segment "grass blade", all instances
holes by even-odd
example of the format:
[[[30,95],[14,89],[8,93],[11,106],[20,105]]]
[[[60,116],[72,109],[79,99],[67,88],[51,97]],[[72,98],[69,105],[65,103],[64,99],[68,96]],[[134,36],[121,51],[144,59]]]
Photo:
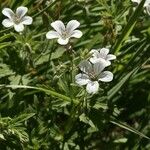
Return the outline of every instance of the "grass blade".
[[[115,45],[114,45],[113,50],[115,53],[119,53],[118,52],[121,48],[122,44],[128,37],[132,31],[136,23],[137,19],[141,12],[143,8],[143,6],[145,2],[145,0],[142,0],[141,2],[133,14],[129,20],[127,24],[123,30],[122,33],[119,38]]]
[[[109,122],[111,122],[111,123],[120,127],[131,132],[136,134],[140,136],[149,140],[150,140],[150,138],[137,130],[133,128],[126,124],[116,120],[114,121],[115,120]]]

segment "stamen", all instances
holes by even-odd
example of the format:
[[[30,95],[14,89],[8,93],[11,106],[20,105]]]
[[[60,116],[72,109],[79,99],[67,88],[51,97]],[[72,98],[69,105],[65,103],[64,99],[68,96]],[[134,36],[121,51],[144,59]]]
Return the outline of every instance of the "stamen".
[[[65,29],[65,31],[63,31],[61,37],[62,35],[62,39],[64,39],[68,38],[68,33]]]
[[[15,15],[13,16],[13,20],[15,24],[19,24],[21,20],[21,18],[19,16]]]

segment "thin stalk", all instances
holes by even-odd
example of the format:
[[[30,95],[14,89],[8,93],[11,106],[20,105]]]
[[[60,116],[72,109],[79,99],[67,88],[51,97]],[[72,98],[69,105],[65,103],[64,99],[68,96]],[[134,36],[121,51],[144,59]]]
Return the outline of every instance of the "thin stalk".
[[[34,15],[33,14],[33,18],[37,17],[38,16],[48,9],[54,5],[59,1],[61,0],[56,0],[50,4],[42,10]]]
[[[63,133],[63,137],[67,134],[69,133],[73,126],[75,121],[79,118],[75,116],[81,107],[85,107],[83,105],[85,100],[87,99],[86,96],[86,89],[85,92],[84,96],[80,99],[79,98],[79,103],[77,105],[73,105],[72,109],[71,110],[70,117],[69,117],[65,126],[64,132]],[[65,145],[66,140],[65,137],[63,142]]]
[[[143,6],[146,0],[142,0],[141,2],[133,14],[130,18],[127,24],[123,30],[122,33],[119,38],[115,44],[113,48],[113,52],[118,53],[116,52],[120,51],[121,48],[123,43],[128,37],[132,31],[136,23],[137,19],[141,12],[143,8]]]
[[[32,89],[44,92],[48,95],[50,95],[56,97],[61,99],[59,100],[63,100],[68,102],[72,102],[76,105],[80,104],[79,103],[76,99],[71,99],[71,98],[56,92],[56,91],[51,90],[49,89],[45,89],[41,87],[37,87],[22,85],[8,85],[2,84],[4,85],[0,85],[0,87],[5,88],[14,88],[12,89],[16,88],[19,89],[17,88],[24,89]]]

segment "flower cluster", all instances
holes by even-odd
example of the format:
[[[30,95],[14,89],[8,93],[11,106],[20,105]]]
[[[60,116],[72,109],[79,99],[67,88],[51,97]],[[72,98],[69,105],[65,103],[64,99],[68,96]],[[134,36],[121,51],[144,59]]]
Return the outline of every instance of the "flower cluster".
[[[109,49],[107,48],[103,48],[101,49],[97,49],[99,50],[93,49],[89,52],[93,55],[92,56],[90,59],[91,62],[94,63],[98,62],[102,60],[105,61],[106,66],[107,66],[111,65],[111,61],[109,60],[113,60],[116,59],[116,56],[111,54],[109,54]]]
[[[150,14],[150,0],[146,0],[144,4],[145,11],[149,16]],[[134,3],[140,4],[139,3],[142,1],[140,0],[130,0]]]
[[[76,20],[72,20],[67,23],[66,28],[64,24],[61,20],[58,20],[53,22],[52,21],[51,25],[54,29],[55,31],[52,30],[47,33],[46,36],[47,39],[58,39],[57,41],[60,45],[64,45],[68,44],[69,40],[73,37],[75,38],[79,38],[82,36],[82,32],[80,30],[76,30],[80,25],[80,23]],[[2,11],[3,15],[4,15],[9,18],[3,20],[2,22],[3,26],[8,27],[6,28],[13,27],[18,32],[22,32],[24,29],[24,25],[31,25],[33,21],[32,17],[28,16],[25,16],[28,10],[28,8],[23,6],[21,6],[17,8],[15,13],[9,8],[4,8]],[[146,0],[144,5],[144,9],[145,7],[147,13],[150,15],[150,0]],[[130,0],[134,3],[140,4],[141,0]]]
[[[75,38],[80,38],[82,36],[82,32],[79,30],[76,29],[80,26],[80,24],[77,20],[73,20],[69,21],[65,28],[65,26],[64,23],[60,20],[58,20],[53,22],[52,21],[51,26],[56,30],[54,31],[52,30],[47,33],[46,36],[47,39],[53,39],[58,38],[57,42],[61,45],[67,45],[70,39],[70,38],[74,37]],[[28,16],[25,16],[28,10],[28,8],[23,6],[21,6],[17,8],[15,13],[10,9],[8,8],[4,8],[2,11],[3,15],[7,16],[8,18],[3,20],[2,22],[3,26],[8,27],[6,28],[13,27],[18,32],[22,32],[24,29],[24,25],[28,25],[32,24],[33,20],[32,17]]]
[[[80,85],[81,86],[86,85],[86,91],[90,94],[94,94],[98,92],[99,86],[99,81],[105,82],[109,82],[113,80],[113,74],[109,71],[104,71],[105,68],[111,64],[110,60],[112,60],[116,59],[116,56],[111,54],[107,54],[109,53],[109,49],[105,48],[101,48],[103,49],[97,49],[99,50],[94,49],[89,52],[93,55],[92,56],[89,60],[83,60],[79,65],[79,67],[81,71],[82,72],[75,76],[76,83]]]
[[[109,71],[104,71],[104,70],[107,66],[111,65],[111,60],[117,59],[115,55],[109,54],[109,49],[105,48],[103,48],[98,50],[94,49],[90,50],[91,57],[89,60],[85,60],[80,63],[79,67],[81,71],[82,72],[75,76],[76,83],[82,86],[82,85],[86,85],[86,88],[87,92],[93,94],[97,92],[99,88],[99,81],[105,82],[109,82],[113,80],[113,74]],[[72,20],[68,22],[66,26],[64,24],[61,20],[57,20],[53,22],[52,21],[51,25],[54,30],[49,31],[46,35],[47,40],[48,39],[57,39],[57,42],[61,45],[67,45],[69,42],[70,38],[79,38],[83,35],[81,31],[77,29],[80,25],[80,23],[76,20]],[[7,8],[4,8],[2,12],[4,15],[8,17],[8,18],[3,20],[2,24],[6,27],[14,27],[14,29],[18,32],[22,32],[24,29],[24,25],[28,25],[32,24],[33,20],[31,16],[25,16],[28,10],[28,8],[21,6],[17,8],[15,14],[11,9]]]

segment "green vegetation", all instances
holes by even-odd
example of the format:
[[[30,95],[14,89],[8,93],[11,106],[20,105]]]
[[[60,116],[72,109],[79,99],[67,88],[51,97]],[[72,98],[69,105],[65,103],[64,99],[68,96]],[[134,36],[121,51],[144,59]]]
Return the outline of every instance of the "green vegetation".
[[[83,150],[150,150],[150,50],[150,17],[143,7],[145,0],[142,0],[140,4],[135,6],[130,0],[51,0],[3,0],[1,3],[1,11],[5,8],[9,8],[15,11],[20,6],[24,6],[28,8],[27,14],[33,18],[33,23],[25,27],[24,31],[20,33],[15,31],[14,28],[5,28],[1,23],[0,30],[0,150]],[[86,92],[85,86],[79,86],[75,81],[75,76],[80,72],[79,68],[79,64],[82,60],[90,58],[89,53],[91,49],[98,49],[105,47],[109,48],[111,53],[117,57],[107,69],[113,73],[114,78],[110,83],[99,82],[100,86],[99,91],[93,95]],[[83,33],[82,38],[71,38],[70,43],[64,46],[57,43],[57,40],[47,40],[46,33],[53,29],[50,24],[57,20],[63,21],[65,25],[71,20],[76,20],[80,22],[79,30]],[[0,18],[1,22],[7,17],[0,13]],[[72,50],[69,49],[69,44],[71,44]]]

